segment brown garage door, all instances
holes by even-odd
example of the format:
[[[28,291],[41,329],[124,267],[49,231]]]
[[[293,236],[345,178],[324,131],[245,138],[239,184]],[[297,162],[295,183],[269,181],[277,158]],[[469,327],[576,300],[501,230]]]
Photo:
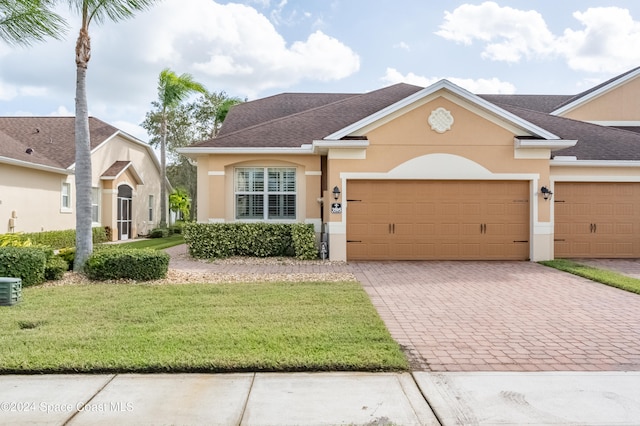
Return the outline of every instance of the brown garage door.
[[[578,183],[560,182],[555,184],[554,202],[555,212],[555,258],[633,258],[640,257],[640,183]]]
[[[360,181],[348,181],[347,220],[347,259],[352,260],[437,260],[529,259],[529,183],[525,181]]]

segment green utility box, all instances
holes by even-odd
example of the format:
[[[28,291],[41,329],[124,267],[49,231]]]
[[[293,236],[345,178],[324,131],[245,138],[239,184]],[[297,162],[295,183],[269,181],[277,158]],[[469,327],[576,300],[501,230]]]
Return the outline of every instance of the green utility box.
[[[0,277],[0,306],[8,306],[17,304],[21,300],[22,286],[22,282],[20,278]]]

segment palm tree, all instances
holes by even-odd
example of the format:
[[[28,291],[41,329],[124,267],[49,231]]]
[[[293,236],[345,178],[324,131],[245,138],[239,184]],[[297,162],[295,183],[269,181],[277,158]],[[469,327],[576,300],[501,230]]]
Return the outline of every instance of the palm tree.
[[[86,77],[88,65],[91,55],[91,46],[89,32],[90,23],[94,21],[99,24],[108,20],[116,22],[134,16],[135,12],[149,8],[157,0],[67,0],[71,8],[77,12],[81,18],[81,25],[75,48],[76,64],[75,140],[75,176],[76,198],[76,252],[73,269],[80,272],[93,249],[91,223],[91,186],[92,178],[88,110],[86,88]]]
[[[58,15],[49,10],[49,7],[53,5],[54,1],[46,0],[0,0],[0,39],[11,45],[29,45],[33,41],[42,41],[48,37],[59,38],[66,31],[67,27],[63,19]]]
[[[161,117],[161,141],[160,145],[161,149],[161,180],[160,209],[161,215],[159,227],[163,228],[167,226],[166,164],[167,124],[168,112],[178,106],[192,94],[197,92],[202,93],[207,93],[203,85],[193,80],[192,76],[186,73],[178,75],[166,67],[159,75],[158,92],[158,101]]]

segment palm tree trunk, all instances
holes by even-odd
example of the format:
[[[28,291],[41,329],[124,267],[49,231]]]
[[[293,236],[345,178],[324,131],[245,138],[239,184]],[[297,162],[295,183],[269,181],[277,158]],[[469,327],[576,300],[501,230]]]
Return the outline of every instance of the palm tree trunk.
[[[82,29],[78,38],[76,49],[77,78],[76,83],[75,118],[75,193],[76,204],[76,252],[74,262],[74,271],[82,271],[85,263],[93,249],[92,237],[91,198],[92,170],[87,98],[86,89],[86,79],[87,67],[90,56],[90,42],[88,32]]]
[[[161,129],[162,134],[160,147],[161,149],[160,155],[161,159],[161,163],[160,206],[160,220],[159,227],[163,228],[167,227],[167,205],[166,182],[167,178],[166,169],[166,151],[167,129],[167,123],[166,112],[163,110]]]

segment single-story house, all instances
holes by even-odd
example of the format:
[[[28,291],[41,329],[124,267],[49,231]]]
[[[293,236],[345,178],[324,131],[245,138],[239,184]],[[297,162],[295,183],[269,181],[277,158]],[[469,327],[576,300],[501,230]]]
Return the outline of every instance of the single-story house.
[[[0,233],[33,232],[75,229],[75,134],[74,117],[0,117]],[[108,227],[111,240],[123,240],[146,234],[159,223],[160,193],[161,174],[159,161],[149,145],[96,118],[89,117],[92,166],[92,225]]]
[[[595,257],[612,258],[640,257],[640,67],[576,95],[476,95],[444,79],[426,88],[403,83],[362,94],[330,93],[286,93],[237,105],[230,111],[218,136],[180,150],[198,163],[198,221],[207,223],[249,221],[312,223],[327,242],[331,260],[506,259],[539,261],[559,257]]]

